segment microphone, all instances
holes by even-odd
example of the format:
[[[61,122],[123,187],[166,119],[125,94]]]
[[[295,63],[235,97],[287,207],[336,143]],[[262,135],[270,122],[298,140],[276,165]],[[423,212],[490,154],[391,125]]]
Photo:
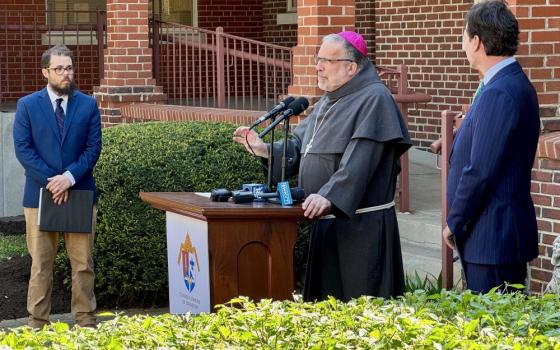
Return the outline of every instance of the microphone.
[[[243,203],[247,203],[251,202],[255,199],[262,198],[268,199],[273,198],[278,198],[282,196],[282,194],[280,191],[268,193],[262,193],[255,195],[249,191],[232,191],[232,198],[234,203],[238,204]],[[305,193],[303,189],[297,187],[295,188],[291,188],[290,191],[291,198],[294,200],[301,200],[305,198]]]
[[[263,122],[275,116],[279,113],[285,110],[294,100],[294,98],[290,96],[284,99],[284,100],[274,107],[268,112],[260,117],[251,125],[250,129],[254,128]]]
[[[258,135],[261,139],[279,124],[279,123],[293,115],[298,115],[307,109],[309,105],[309,101],[304,97],[299,97],[292,102],[287,108],[281,116],[281,117],[277,119],[272,123],[262,132]]]

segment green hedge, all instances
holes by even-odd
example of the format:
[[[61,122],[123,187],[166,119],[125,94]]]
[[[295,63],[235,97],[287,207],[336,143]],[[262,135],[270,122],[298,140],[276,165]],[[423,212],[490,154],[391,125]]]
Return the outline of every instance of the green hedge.
[[[231,189],[239,188],[242,183],[264,181],[264,172],[258,160],[251,156],[239,145],[232,142],[232,135],[235,125],[216,123],[198,123],[158,122],[117,126],[103,130],[103,151],[95,169],[95,175],[99,194],[97,234],[94,257],[96,266],[96,294],[101,305],[124,305],[135,303],[167,302],[167,270],[165,224],[165,215],[163,211],[153,209],[139,199],[139,192],[196,191],[210,192],[213,188],[223,187]]]
[[[416,291],[396,300],[363,297],[345,304],[333,299],[315,304],[296,302],[273,302],[266,300],[256,304],[243,299],[236,300],[236,307],[223,307],[215,314],[175,316],[167,315],[152,317],[147,316],[121,317],[102,323],[97,330],[77,328],[69,330],[66,324],[55,324],[40,332],[34,332],[28,328],[13,329],[6,333],[0,332],[0,348],[6,345],[10,349],[37,348],[156,349],[371,349],[560,349],[560,297],[555,295],[541,297],[527,297],[521,294],[503,295],[492,293],[485,295],[474,295],[469,292],[458,294],[451,292],[430,295],[423,291]]]

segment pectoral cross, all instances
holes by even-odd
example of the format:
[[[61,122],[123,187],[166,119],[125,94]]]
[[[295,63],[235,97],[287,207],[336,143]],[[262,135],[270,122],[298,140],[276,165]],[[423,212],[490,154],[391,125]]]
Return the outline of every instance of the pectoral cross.
[[[304,154],[304,158],[306,156],[312,147],[312,143],[311,142],[307,144],[305,148]]]

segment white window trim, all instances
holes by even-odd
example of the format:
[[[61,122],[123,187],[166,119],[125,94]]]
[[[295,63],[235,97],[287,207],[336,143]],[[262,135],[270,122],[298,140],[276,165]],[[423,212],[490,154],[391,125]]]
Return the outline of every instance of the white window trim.
[[[42,45],[52,45],[63,44],[68,46],[71,45],[97,45],[97,35],[91,35],[92,32],[88,31],[74,31],[76,30],[60,31],[52,30],[45,33],[41,34],[41,41]]]

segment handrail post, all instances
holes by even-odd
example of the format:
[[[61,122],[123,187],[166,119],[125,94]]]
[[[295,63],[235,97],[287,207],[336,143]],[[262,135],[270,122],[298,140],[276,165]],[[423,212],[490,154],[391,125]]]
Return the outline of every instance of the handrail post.
[[[401,157],[401,166],[400,183],[399,190],[400,188],[399,208],[401,213],[405,213],[410,211],[409,198],[409,159],[408,152],[405,152]],[[408,93],[407,82],[407,65],[400,65],[399,68],[400,75],[399,76],[398,91],[399,95],[403,96]],[[408,129],[408,103],[400,103],[402,117],[405,125]]]
[[[216,75],[217,83],[216,81],[217,91],[217,108],[225,108],[225,67],[224,46],[223,27],[216,27],[216,68],[217,70]]]
[[[152,58],[153,65],[154,79],[156,80],[156,84],[161,84],[160,79],[160,29],[159,20],[154,17],[152,24],[152,43],[153,53],[152,51],[153,59]]]
[[[96,19],[97,21],[97,31],[96,33],[98,49],[98,64],[99,78],[100,80],[104,78],[104,36],[105,30],[104,30],[106,19],[105,20],[106,15],[98,7]]]
[[[447,180],[449,169],[449,162],[451,149],[453,138],[453,131],[454,119],[459,113],[446,110],[442,112],[442,124],[441,131],[442,135],[441,154],[442,162],[441,181],[442,185],[441,196],[442,220],[442,231],[448,225],[446,220],[448,212],[447,201]],[[442,236],[441,241],[442,247],[441,251],[442,257],[442,287],[449,290],[453,287],[453,252],[446,244]]]

